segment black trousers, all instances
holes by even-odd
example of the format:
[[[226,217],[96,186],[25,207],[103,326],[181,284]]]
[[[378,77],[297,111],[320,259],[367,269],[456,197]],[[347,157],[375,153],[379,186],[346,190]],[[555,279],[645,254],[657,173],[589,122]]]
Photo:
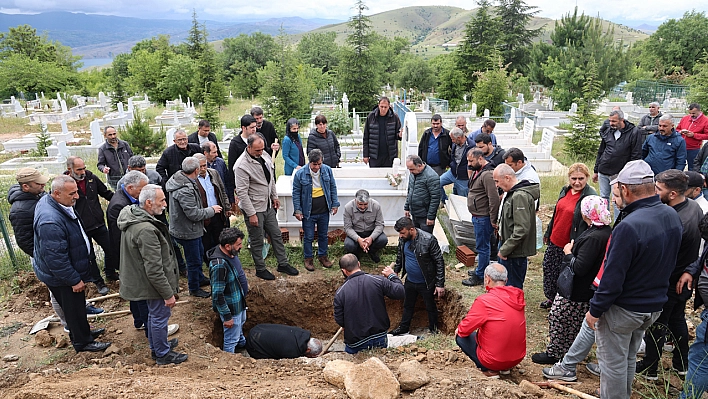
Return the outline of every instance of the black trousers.
[[[429,328],[432,332],[437,330],[437,323],[438,319],[437,308],[434,297],[435,287],[428,289],[425,283],[413,283],[406,280],[404,284],[405,297],[403,305],[403,312],[400,327],[405,330],[410,330],[410,326],[414,311],[416,302],[419,295],[421,296],[425,304],[426,310],[428,314]]]
[[[106,226],[102,224],[102,226],[86,232],[86,235],[97,243],[104,251],[104,270],[106,275],[113,274],[118,270],[118,265],[114,259],[114,251],[118,251],[121,249],[112,249],[111,247],[109,233]]]
[[[433,233],[434,225],[427,225],[427,218],[425,217],[420,218],[413,216],[412,215],[412,219],[415,227],[427,232],[431,234]]]
[[[687,300],[680,299],[674,288],[671,284],[668,294],[668,299],[664,306],[661,314],[651,327],[646,332],[644,339],[646,346],[646,352],[643,362],[650,365],[648,370],[657,371],[661,352],[666,338],[667,332],[671,332],[671,338],[674,344],[672,363],[675,368],[679,370],[686,370],[688,362],[688,330],[685,317],[685,309]]]
[[[395,156],[393,158],[389,155],[388,155],[384,157],[379,157],[376,159],[370,158],[369,161],[369,167],[375,168],[382,167],[392,167]]]
[[[94,341],[90,331],[90,327],[86,317],[86,311],[85,292],[73,292],[71,286],[61,286],[57,287],[47,286],[63,310],[68,329],[70,330],[69,335],[73,346],[76,350],[80,350],[86,345]]]
[[[209,264],[208,258],[205,253],[215,246],[219,245],[219,236],[225,227],[223,215],[220,213],[212,217],[208,226],[205,227],[205,231],[202,237],[202,242],[204,250],[204,263]]]

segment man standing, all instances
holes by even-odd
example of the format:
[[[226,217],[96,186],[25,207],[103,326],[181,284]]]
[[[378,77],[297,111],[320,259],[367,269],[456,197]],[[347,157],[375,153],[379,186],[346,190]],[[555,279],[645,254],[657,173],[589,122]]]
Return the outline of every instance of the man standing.
[[[680,280],[686,269],[698,258],[701,241],[701,237],[698,225],[703,215],[701,208],[695,201],[686,198],[684,194],[688,186],[688,178],[683,171],[671,169],[655,175],[655,190],[661,202],[673,208],[680,218],[683,230],[678,253],[674,267],[670,274],[667,295],[668,299],[664,304],[659,317],[650,328],[644,338],[646,345],[646,351],[644,359],[636,364],[636,372],[642,374],[647,380],[658,380],[657,369],[666,335],[670,332],[675,347],[673,358],[673,368],[680,373],[685,373],[687,369],[688,355],[688,330],[685,317],[686,302],[691,295],[692,286]]]
[[[684,116],[676,127],[676,130],[683,136],[686,141],[687,159],[688,165],[694,165],[694,161],[701,147],[703,140],[708,140],[708,118],[701,111],[701,107],[698,103],[693,103],[688,106],[688,115]]]
[[[708,212],[708,201],[703,194],[702,191],[705,185],[705,180],[704,176],[697,172],[693,171],[686,171],[685,173],[688,178],[688,188],[685,193],[686,197],[691,199],[695,201],[701,208],[704,214]]]
[[[308,153],[309,167],[299,169],[292,178],[292,193],[294,216],[302,222],[303,232],[304,267],[309,271],[314,271],[312,244],[316,226],[318,235],[318,259],[324,268],[330,268],[333,264],[328,258],[328,232],[330,213],[335,216],[340,205],[337,195],[337,187],[331,168],[323,163],[322,151],[315,149]]]
[[[535,203],[540,197],[540,185],[526,180],[518,181],[513,169],[509,165],[503,164],[496,167],[493,173],[493,177],[497,187],[503,190],[506,194],[503,202],[499,225],[500,240],[501,244],[498,254],[499,263],[506,267],[509,277],[507,284],[522,289],[527,269],[528,257],[536,254],[536,238]]]
[[[269,121],[264,119],[264,113],[262,107],[254,106],[250,111],[250,115],[256,120],[256,132],[260,133],[265,140],[265,152],[274,159],[280,148],[278,141],[278,137],[274,125]]]
[[[96,342],[86,318],[85,289],[84,280],[92,282],[93,278],[90,272],[89,259],[91,244],[73,207],[79,197],[77,184],[72,177],[61,175],[53,178],[51,195],[42,196],[37,204],[33,223],[34,239],[34,256],[33,269],[38,279],[46,284],[64,312],[71,342],[76,352],[87,351],[95,352],[105,350],[111,343]]]
[[[394,227],[399,234],[399,241],[396,261],[394,269],[396,273],[401,272],[401,277],[408,275],[404,285],[405,295],[402,318],[398,327],[390,333],[394,335],[408,334],[418,295],[422,296],[428,315],[429,331],[434,334],[438,332],[437,323],[437,309],[434,297],[442,298],[445,293],[445,265],[437,239],[431,234],[415,228],[411,219],[407,217],[401,217],[396,223]]]
[[[462,285],[469,286],[481,285],[485,279],[484,273],[490,261],[491,247],[491,236],[498,228],[498,216],[500,204],[500,199],[493,175],[494,171],[494,165],[488,162],[484,156],[482,150],[475,149],[467,153],[469,169],[469,192],[467,198],[467,207],[471,214],[475,233],[475,243],[477,255],[479,260],[476,271],[468,271],[469,278],[462,281]]]
[[[198,130],[194,132],[188,136],[188,143],[195,144],[199,145],[201,147],[208,143],[213,143],[216,147],[217,156],[222,159],[222,155],[218,146],[217,138],[215,134],[211,132],[210,123],[206,120],[200,120],[198,124]]]
[[[218,147],[210,141],[209,141],[202,145],[201,146],[202,154],[206,157],[207,165],[206,163],[207,168],[215,170],[218,174],[225,186],[226,191],[226,195],[230,203],[233,204],[234,198],[234,192],[233,181],[228,179],[228,170],[227,165],[223,159],[218,156]],[[230,181],[231,186],[227,185]]]
[[[290,359],[306,356],[304,357],[314,358],[319,356],[323,349],[320,340],[311,337],[310,331],[291,326],[276,324],[257,324],[249,332],[246,348],[250,356],[255,359]]]
[[[180,129],[174,133],[174,145],[167,147],[163,152],[155,168],[165,184],[176,172],[181,170],[182,164],[185,158],[190,157],[195,154],[201,152],[201,148],[196,144],[188,143],[187,135],[184,130]]]
[[[111,258],[110,237],[106,226],[104,212],[98,196],[110,201],[114,193],[104,185],[102,181],[91,172],[87,170],[84,161],[78,157],[70,156],[66,163],[68,170],[63,174],[71,176],[76,182],[79,196],[75,206],[75,210],[82,223],[82,227],[89,238],[95,240],[104,251],[104,269],[106,277],[109,281],[118,279],[115,268],[116,264]],[[91,247],[92,259],[92,271],[95,275],[96,285],[100,294],[105,295],[109,290],[100,274],[92,248]]]
[[[401,122],[390,106],[390,100],[386,97],[381,97],[377,106],[367,117],[364,128],[363,139],[363,161],[371,167],[392,167],[394,158],[398,158],[398,146],[397,142],[402,139]]]
[[[493,143],[491,136],[485,133],[480,133],[475,137],[474,141],[476,148],[481,149],[484,153],[485,158],[496,166],[503,163],[503,156],[505,152],[500,146]]]
[[[142,173],[146,175],[149,180],[149,184],[153,184],[162,185],[162,178],[157,172],[153,170],[147,169],[146,165],[146,161],[144,157],[140,155],[133,155],[128,161],[128,171],[137,171]],[[118,182],[116,186],[118,189],[123,183],[123,177]]]
[[[120,294],[122,298],[132,301],[146,301],[149,313],[146,328],[153,357],[158,365],[179,364],[187,360],[188,355],[176,352],[172,349],[177,345],[177,339],[168,342],[168,322],[171,315],[171,310],[176,304],[176,297],[179,287],[178,266],[166,225],[155,218],[155,215],[161,214],[167,206],[163,190],[159,186],[150,184],[142,188],[139,197],[139,205],[132,205],[125,208],[120,212],[117,223],[121,232],[121,261],[120,266],[121,278]]]
[[[496,136],[492,133],[496,125],[495,121],[491,119],[488,119],[483,122],[483,124],[481,128],[468,134],[467,138],[469,147],[473,147],[476,142],[476,137],[481,134],[486,134],[490,136],[492,145],[496,146],[497,144]]]
[[[642,154],[644,161],[648,163],[655,175],[670,169],[684,170],[686,163],[686,142],[679,133],[674,130],[672,117],[669,113],[659,117],[658,132],[650,135],[643,143],[642,150]]]
[[[344,229],[347,235],[344,242],[344,249],[346,253],[352,253],[358,256],[361,251],[368,253],[373,262],[378,263],[381,261],[378,251],[384,248],[388,243],[388,239],[384,231],[384,219],[380,204],[375,200],[371,198],[367,190],[362,189],[355,192],[355,198],[345,205],[343,217],[344,221]]]
[[[451,156],[449,166],[451,168],[440,176],[441,192],[441,200],[444,204],[448,197],[444,190],[445,185],[453,184],[453,194],[467,197],[468,187],[467,154],[470,149],[476,147],[469,147],[464,133],[460,128],[456,127],[450,131],[450,135],[452,142]]]
[[[406,160],[406,166],[410,173],[406,201],[404,205],[405,217],[412,218],[415,227],[419,228],[429,233],[433,233],[437,212],[440,202],[440,179],[436,172],[428,165],[426,165],[418,155],[409,155]]]
[[[224,185],[217,171],[213,169],[207,168],[207,158],[202,154],[195,154],[194,156],[199,162],[199,170],[197,179],[201,187],[198,187],[201,198],[201,203],[204,208],[218,205],[222,208],[223,212],[216,213],[212,218],[204,221],[204,234],[202,237],[202,244],[205,252],[205,263],[209,261],[206,252],[218,245],[220,241],[219,237],[223,229],[230,226],[231,205],[227,198]]]
[[[659,130],[658,128],[659,120],[662,116],[662,114],[659,110],[659,102],[652,102],[649,106],[649,113],[641,118],[638,128],[642,136],[642,143],[651,135],[655,133]]]
[[[267,280],[275,280],[274,276],[266,267],[262,249],[265,231],[269,234],[278,265],[277,271],[293,276],[299,274],[298,270],[292,267],[289,263],[276,217],[276,211],[280,208],[280,204],[275,186],[275,171],[270,156],[263,154],[265,143],[264,139],[258,134],[249,136],[246,151],[239,157],[234,166],[236,194],[240,201],[240,205],[248,232],[250,240],[250,250],[254,261],[257,277]]]
[[[442,117],[438,114],[433,114],[431,121],[431,127],[425,130],[418,146],[418,154],[423,161],[430,166],[439,176],[443,174],[449,165],[452,145],[452,141],[448,130],[442,126]]]
[[[504,159],[504,163],[510,166],[514,171],[518,181],[526,180],[532,183],[536,183],[540,184],[540,179],[536,171],[527,160],[522,150],[512,147],[504,153],[503,157]]]
[[[243,334],[243,326],[246,320],[246,303],[245,298],[248,292],[248,283],[240,261],[238,255],[242,247],[244,235],[238,228],[225,228],[219,237],[219,246],[211,249],[206,253],[209,260],[210,277],[212,290],[212,308],[219,316],[222,322],[224,335],[223,350],[230,353],[234,353],[236,349],[245,348],[246,340]]]
[[[211,295],[199,287],[209,285],[209,280],[203,275],[202,266],[204,251],[202,243],[202,236],[204,232],[204,221],[210,219],[217,213],[222,212],[222,207],[217,204],[206,207],[202,206],[201,192],[203,188],[197,180],[199,169],[199,161],[193,157],[186,157],[182,163],[181,170],[175,173],[167,182],[165,186],[169,196],[170,221],[169,232],[176,242],[183,247],[188,271],[188,283],[190,295],[202,298],[207,298]]]
[[[359,262],[354,254],[346,254],[340,258],[339,264],[342,272],[345,277],[345,282],[336,292],[334,300],[334,318],[336,323],[344,329],[345,352],[355,354],[363,350],[388,347],[387,332],[390,326],[390,322],[386,308],[385,297],[396,300],[404,299],[405,291],[400,279],[389,266],[385,267],[382,272],[383,277],[370,275],[361,271]]]
[[[104,128],[104,138],[107,140],[98,148],[98,161],[97,166],[98,170],[107,175],[107,183],[116,191],[116,184],[121,177],[126,173],[129,158],[134,156],[130,146],[126,141],[118,140],[116,130],[113,126],[108,126]]]
[[[469,131],[467,127],[467,118],[462,115],[458,115],[460,116],[456,117],[455,124],[456,127],[462,130],[466,137],[469,132]]]
[[[592,180],[596,183],[599,181],[600,191],[601,197],[607,199],[609,205],[611,192],[610,181],[610,177],[617,174],[629,161],[642,159],[642,138],[637,128],[630,122],[624,119],[624,113],[620,110],[612,110],[609,115],[609,125],[607,129],[600,129],[601,142],[599,147]]]
[[[484,285],[487,292],[476,298],[466,316],[460,323],[455,332],[457,345],[470,357],[485,376],[492,378],[498,378],[501,371],[506,371],[519,364],[526,354],[526,329],[524,292],[520,289],[507,285],[507,271],[500,263],[492,263],[484,269]]]
[[[9,188],[7,198],[8,202],[11,206],[9,216],[10,221],[18,247],[30,257],[34,256],[34,237],[33,224],[35,212],[35,207],[40,198],[46,194],[44,188],[49,179],[34,168],[21,168],[15,175],[17,183]]]
[[[642,160],[629,161],[610,185],[617,185],[620,198],[623,204],[622,221],[614,228],[607,252],[601,281],[590,303],[590,308],[585,321],[591,328],[596,330],[597,354],[601,371],[600,389],[602,399],[630,399],[635,370],[636,355],[644,332],[659,316],[667,297],[670,276],[675,267],[682,234],[681,220],[676,211],[661,203],[659,197],[655,195],[654,175],[648,164]]]
[[[235,190],[234,166],[236,162],[244,152],[247,146],[247,142],[249,137],[256,132],[257,125],[254,117],[250,115],[245,115],[240,118],[241,129],[241,133],[231,139],[229,146],[228,157],[228,164],[226,180],[224,182],[226,187],[231,187]],[[235,206],[239,203],[236,196],[234,196],[234,202],[231,203]]]

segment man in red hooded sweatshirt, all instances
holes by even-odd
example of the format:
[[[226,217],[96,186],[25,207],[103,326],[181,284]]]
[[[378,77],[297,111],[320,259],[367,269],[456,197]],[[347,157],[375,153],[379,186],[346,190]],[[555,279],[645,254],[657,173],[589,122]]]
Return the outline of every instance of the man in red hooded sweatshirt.
[[[484,271],[484,285],[488,292],[477,297],[468,313],[458,326],[456,330],[456,342],[463,352],[469,356],[487,377],[498,378],[500,373],[508,374],[508,370],[521,362],[526,355],[526,323],[524,311],[525,307],[524,294],[521,289],[511,286],[506,286],[507,278],[507,269],[502,265],[496,262],[490,264]]]

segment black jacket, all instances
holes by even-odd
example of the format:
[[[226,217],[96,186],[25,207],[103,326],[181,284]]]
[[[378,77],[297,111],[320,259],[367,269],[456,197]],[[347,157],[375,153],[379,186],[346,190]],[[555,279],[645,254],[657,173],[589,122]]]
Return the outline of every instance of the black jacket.
[[[701,168],[703,164],[708,156],[708,142],[701,147],[701,148],[698,154],[695,158],[693,164],[694,165],[687,165],[689,166],[689,170],[692,170],[700,173]]]
[[[593,297],[594,291],[592,288],[592,283],[598,272],[605,256],[606,246],[612,231],[611,226],[591,226],[588,228],[586,222],[586,228],[575,240],[571,254],[565,255],[562,261],[561,270],[563,270],[566,266],[570,266],[574,273],[572,294],[569,300],[576,302],[587,302]]]
[[[610,176],[618,174],[621,170],[629,161],[642,159],[642,150],[643,138],[638,129],[635,125],[624,119],[625,128],[620,129],[621,134],[619,140],[615,140],[615,130],[608,125],[603,124],[600,132],[601,142],[599,148],[594,168],[594,172]]]
[[[271,122],[267,120],[263,120],[261,128],[257,128],[257,132],[261,134],[265,140],[265,146],[264,151],[268,153],[274,160],[273,152],[271,146],[275,141],[278,137],[274,126]]]
[[[587,229],[588,225],[582,220],[581,203],[584,198],[589,195],[597,195],[596,191],[588,183],[581,193],[575,208],[573,217],[572,226],[570,234],[570,239],[573,240],[579,236]],[[554,219],[556,214],[556,208],[554,207],[553,215],[549,223],[544,237],[549,240],[552,233]],[[559,201],[572,189],[569,185],[561,189],[558,200]]]
[[[453,143],[449,134],[449,130],[443,127],[442,131],[438,137],[438,147],[440,162],[439,164],[430,166],[441,166],[445,169],[450,164],[451,152]],[[418,154],[425,163],[429,164],[428,159],[427,161],[428,146],[429,141],[432,134],[432,128],[428,128],[424,132],[421,138],[418,148]]]
[[[379,115],[379,110],[377,106],[367,117],[364,128],[363,139],[363,158],[379,159],[379,136],[382,132],[379,132],[379,124],[377,119]],[[391,159],[398,157],[398,148],[397,141],[401,140],[398,134],[401,129],[401,122],[397,115],[394,113],[393,109],[389,109],[387,116],[386,128],[386,132],[383,132],[386,136],[386,140],[388,148],[388,153]]]
[[[296,327],[277,324],[257,324],[249,331],[246,343],[246,349],[250,356],[255,359],[284,359],[295,358],[304,356],[311,336],[310,331]]]
[[[110,201],[114,193],[95,175],[90,171],[86,169],[86,175],[84,179],[86,183],[86,191],[85,195],[79,188],[78,193],[79,197],[76,202],[74,208],[81,221],[83,228],[87,232],[106,225],[103,210],[98,196]],[[69,176],[69,170],[63,173]]]
[[[462,156],[459,164],[457,164],[454,155],[456,150],[459,146],[453,143],[451,150],[449,167],[450,165],[450,170],[454,177],[458,180],[469,180],[467,155],[469,151],[473,148],[468,145],[466,140],[465,142]]]
[[[214,133],[210,132],[207,137],[209,141],[210,141],[216,145],[217,151],[217,155],[218,157],[223,158],[221,151],[220,153],[219,143],[218,143],[216,135]],[[195,144],[200,145],[198,134],[198,131],[194,132],[188,136],[188,143],[191,143]]]
[[[676,265],[670,276],[669,283],[669,290],[675,289],[676,284],[681,276],[699,256],[699,252],[701,241],[701,234],[698,225],[703,216],[702,210],[696,202],[687,198],[685,201],[673,207],[679,215],[683,229],[679,250],[676,261]]]
[[[122,140],[118,140],[118,145],[116,149],[106,141],[98,148],[98,157],[97,168],[101,173],[106,166],[110,168],[108,175],[111,177],[119,177],[124,175],[127,171],[129,158],[130,159],[134,154],[128,142]],[[116,179],[112,181],[118,181]]]
[[[116,192],[115,192],[108,205],[106,212],[106,216],[108,227],[111,247],[114,251],[114,259],[117,265],[118,265],[120,253],[121,231],[117,225],[117,220],[121,210],[132,203],[121,187],[118,187]]]
[[[9,215],[9,219],[12,226],[17,244],[20,249],[30,256],[33,256],[34,246],[34,237],[33,224],[36,204],[42,196],[47,194],[43,192],[38,195],[34,195],[23,191],[18,183],[10,187],[8,193],[8,202],[11,206]]]
[[[435,287],[444,287],[445,281],[445,266],[444,261],[437,239],[431,234],[416,228],[417,234],[412,244],[414,248],[414,252],[419,265],[423,273],[428,289]],[[394,270],[397,273],[401,272],[401,277],[406,275],[404,247],[405,241],[399,239],[397,255]]]
[[[341,152],[340,145],[333,131],[326,129],[326,138],[315,129],[314,127],[310,132],[308,138],[306,151],[308,156],[310,151],[316,148],[321,150],[323,154],[323,163],[331,167],[329,168],[338,168],[341,158]]]
[[[485,157],[486,160],[491,163],[495,166],[497,166],[505,162],[503,156],[505,152],[505,150],[499,145],[495,145],[494,149],[490,155]]]
[[[176,145],[172,145],[165,149],[157,163],[155,169],[161,175],[163,184],[165,184],[174,173],[181,170],[181,166],[182,162],[185,158],[201,152],[200,146],[189,142],[185,150],[180,150]]]

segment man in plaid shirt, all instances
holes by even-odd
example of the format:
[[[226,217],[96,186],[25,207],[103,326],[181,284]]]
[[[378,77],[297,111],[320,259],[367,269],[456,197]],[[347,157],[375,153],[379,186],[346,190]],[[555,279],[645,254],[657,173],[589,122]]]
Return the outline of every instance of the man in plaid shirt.
[[[224,228],[219,237],[220,245],[208,251],[207,255],[209,259],[212,305],[214,311],[218,313],[223,323],[224,337],[223,350],[234,354],[236,348],[245,348],[246,340],[243,334],[243,326],[246,320],[246,308],[245,297],[248,291],[248,283],[240,261],[238,255],[242,245],[244,235],[238,228]]]

